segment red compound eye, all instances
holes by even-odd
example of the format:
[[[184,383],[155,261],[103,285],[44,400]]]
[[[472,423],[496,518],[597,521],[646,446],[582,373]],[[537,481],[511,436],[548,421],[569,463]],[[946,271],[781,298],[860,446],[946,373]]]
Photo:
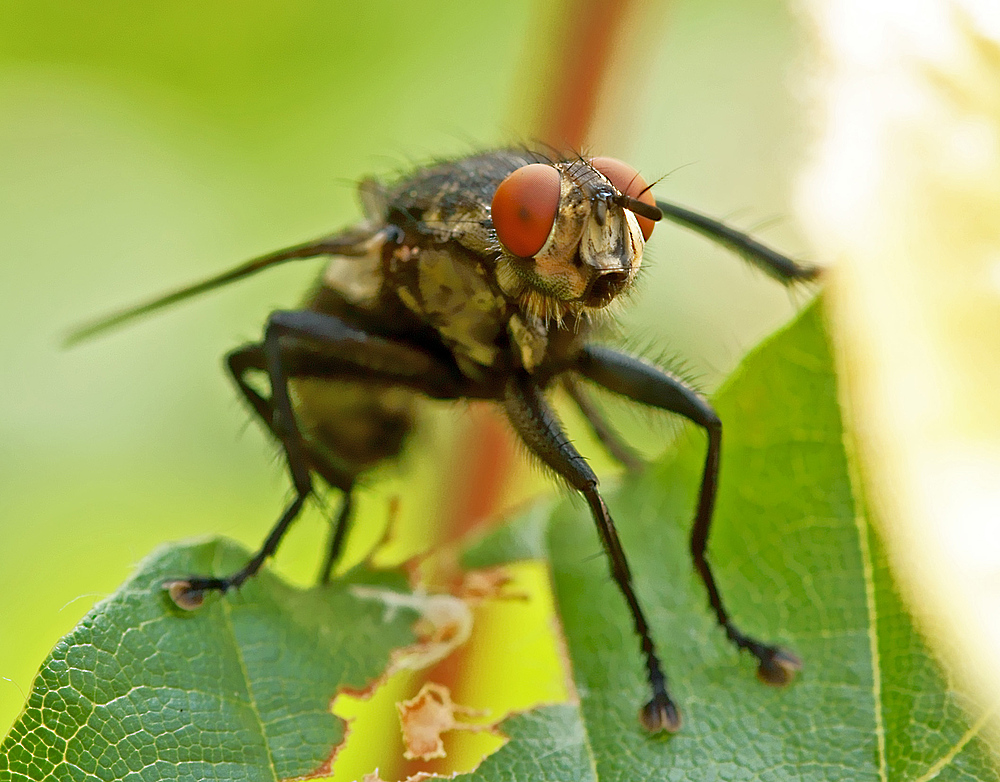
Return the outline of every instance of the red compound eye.
[[[536,163],[523,166],[510,174],[499,185],[492,200],[491,215],[498,239],[509,252],[520,257],[531,257],[540,251],[549,236],[556,217],[560,198],[560,175],[556,169],[546,164]]]
[[[619,160],[608,157],[598,157],[591,160],[591,165],[607,178],[621,193],[625,195],[655,207],[655,200],[645,181],[634,168]],[[644,240],[648,240],[652,232],[655,223],[647,218],[636,215]]]

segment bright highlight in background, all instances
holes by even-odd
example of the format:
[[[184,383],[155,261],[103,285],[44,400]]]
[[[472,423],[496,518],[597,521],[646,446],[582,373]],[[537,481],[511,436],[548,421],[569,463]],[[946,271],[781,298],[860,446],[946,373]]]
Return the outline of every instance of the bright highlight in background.
[[[989,706],[1000,701],[1000,424],[1000,288],[996,283],[1000,241],[1000,5],[992,0],[873,2],[831,0],[809,5],[826,56],[819,73],[822,131],[812,165],[801,186],[801,209],[818,245],[827,249],[842,371],[872,508],[883,523],[889,551],[917,617],[953,667]]]

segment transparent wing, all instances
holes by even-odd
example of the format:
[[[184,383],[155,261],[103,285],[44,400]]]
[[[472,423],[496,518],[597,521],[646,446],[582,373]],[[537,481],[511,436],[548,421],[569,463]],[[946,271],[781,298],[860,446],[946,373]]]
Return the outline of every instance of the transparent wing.
[[[81,325],[70,332],[64,342],[64,347],[72,346],[171,305],[224,286],[290,260],[329,255],[361,256],[367,254],[375,243],[384,238],[383,233],[364,228],[351,230],[259,256],[222,273]]]

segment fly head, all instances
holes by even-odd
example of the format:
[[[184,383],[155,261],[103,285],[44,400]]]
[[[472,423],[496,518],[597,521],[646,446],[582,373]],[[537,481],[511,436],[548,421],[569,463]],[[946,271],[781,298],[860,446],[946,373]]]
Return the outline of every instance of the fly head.
[[[641,265],[644,244],[660,214],[644,181],[630,166],[610,158],[579,158],[551,163],[533,163],[518,168],[500,183],[492,200],[491,215],[499,249],[497,277],[505,293],[514,297],[528,315],[546,320],[562,320],[567,314],[601,310],[631,286]]]

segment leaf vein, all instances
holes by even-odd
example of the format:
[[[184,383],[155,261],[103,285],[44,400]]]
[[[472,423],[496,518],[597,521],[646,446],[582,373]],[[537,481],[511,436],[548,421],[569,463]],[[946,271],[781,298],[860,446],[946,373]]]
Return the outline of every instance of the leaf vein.
[[[937,761],[924,774],[913,782],[928,782],[937,776],[965,747],[970,741],[978,735],[989,720],[997,712],[997,707],[993,706],[985,711],[957,742]]]
[[[264,747],[268,760],[268,764],[275,782],[279,780],[274,759],[268,739],[266,725],[262,718],[254,693],[252,683],[242,650],[235,632],[231,608],[225,600],[220,600],[227,621],[226,625],[232,637],[238,663],[246,684],[248,700],[252,711],[259,725]]]
[[[882,674],[881,661],[878,643],[877,618],[878,611],[877,606],[873,555],[870,547],[868,519],[859,507],[857,498],[862,496],[860,476],[856,472],[857,459],[854,445],[847,436],[845,427],[845,434],[843,440],[849,478],[855,503],[854,521],[857,531],[864,579],[866,608],[868,616],[867,636],[869,640],[874,708],[875,730],[877,745],[879,779],[883,782],[888,782],[886,735],[883,710]]]

